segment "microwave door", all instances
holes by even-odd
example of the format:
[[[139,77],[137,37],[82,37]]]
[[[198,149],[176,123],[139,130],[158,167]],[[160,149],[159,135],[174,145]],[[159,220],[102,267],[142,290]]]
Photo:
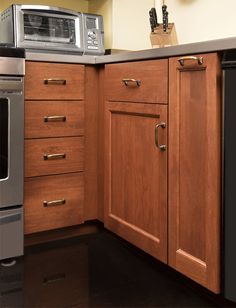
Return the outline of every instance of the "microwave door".
[[[27,50],[35,50],[47,52],[53,51],[60,52],[72,52],[78,54],[82,54],[83,52],[82,19],[81,14],[75,16],[69,15],[65,15],[61,12],[54,13],[50,12],[33,10],[34,9],[21,9],[21,6],[16,6],[15,25],[16,35],[15,39],[17,47],[21,47]]]
[[[29,14],[25,13],[24,16],[24,40],[35,41],[40,41],[41,38],[45,37],[49,37],[49,28],[47,23],[47,19],[43,18],[43,16],[41,16],[34,14]]]
[[[77,33],[79,28],[78,27],[78,17],[73,17],[57,15],[42,13],[24,12],[23,17],[24,26],[23,28],[24,32],[22,44],[22,47],[34,48],[45,49],[59,49],[72,50],[80,48],[80,35],[78,44],[78,37]]]

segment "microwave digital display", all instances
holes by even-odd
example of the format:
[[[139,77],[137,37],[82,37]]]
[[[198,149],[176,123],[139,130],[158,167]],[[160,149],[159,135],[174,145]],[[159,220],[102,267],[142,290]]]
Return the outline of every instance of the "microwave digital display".
[[[96,19],[95,18],[87,17],[86,20],[86,25],[87,29],[96,29],[97,28],[96,25]]]
[[[71,19],[56,17],[52,17],[33,14],[29,14],[25,13],[24,16],[24,39],[30,41],[37,41],[50,42],[70,44],[75,44],[76,40],[75,33],[75,20]]]

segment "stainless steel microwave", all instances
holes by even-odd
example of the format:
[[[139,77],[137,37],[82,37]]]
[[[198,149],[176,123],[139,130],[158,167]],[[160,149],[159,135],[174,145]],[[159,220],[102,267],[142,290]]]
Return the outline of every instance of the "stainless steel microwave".
[[[80,54],[96,54],[94,55],[104,54],[104,35],[102,17],[101,15],[85,14],[66,9],[55,7],[40,5],[17,5],[12,5],[0,14],[0,42],[29,50],[38,50],[64,52],[70,52]]]

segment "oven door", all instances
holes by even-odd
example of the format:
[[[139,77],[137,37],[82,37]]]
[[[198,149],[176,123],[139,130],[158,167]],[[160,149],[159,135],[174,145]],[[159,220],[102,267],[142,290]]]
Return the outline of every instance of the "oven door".
[[[23,160],[24,138],[24,112],[23,89],[23,78],[19,77],[6,77],[0,76],[0,209],[7,207],[21,205],[23,204]]]

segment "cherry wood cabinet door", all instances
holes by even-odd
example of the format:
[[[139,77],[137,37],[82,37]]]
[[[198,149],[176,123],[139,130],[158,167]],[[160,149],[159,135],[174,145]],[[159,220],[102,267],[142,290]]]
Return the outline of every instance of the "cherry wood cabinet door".
[[[220,216],[221,194],[221,133],[220,70],[218,57],[215,53],[199,55],[185,59],[173,58],[169,60],[170,67],[169,76],[170,80],[169,107],[169,172],[168,176],[169,224],[168,234],[169,238],[168,254],[168,263],[177,270],[216,293],[220,291]]]
[[[164,148],[160,149],[156,145],[163,146],[167,144],[167,107],[163,105],[132,103],[109,102],[105,102],[105,113],[106,117],[105,124],[105,226],[109,229],[140,248],[166,263],[167,261],[167,152]],[[163,126],[156,126],[161,123]]]

